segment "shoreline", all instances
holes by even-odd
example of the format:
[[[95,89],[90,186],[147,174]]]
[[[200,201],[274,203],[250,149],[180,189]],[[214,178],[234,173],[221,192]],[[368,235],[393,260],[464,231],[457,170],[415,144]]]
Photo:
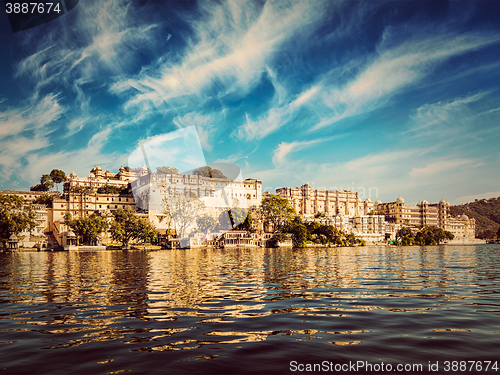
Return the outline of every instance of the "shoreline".
[[[236,249],[277,249],[281,248],[294,249],[316,249],[339,248],[354,248],[377,247],[388,247],[392,248],[434,246],[461,246],[484,245],[498,245],[499,243],[487,243],[486,240],[478,240],[479,241],[469,242],[450,242],[433,245],[397,245],[384,243],[349,246],[342,246],[315,244],[303,247],[284,246],[272,247],[248,246],[233,246],[229,247],[207,246],[201,246],[181,248],[171,248],[160,246],[132,246],[128,249],[124,249],[118,246],[82,246],[72,250],[56,249],[20,248],[12,249],[0,248],[1,253],[41,252],[66,252],[70,253],[81,252],[96,252],[119,251],[154,251],[177,250],[195,250],[223,249],[227,250]]]

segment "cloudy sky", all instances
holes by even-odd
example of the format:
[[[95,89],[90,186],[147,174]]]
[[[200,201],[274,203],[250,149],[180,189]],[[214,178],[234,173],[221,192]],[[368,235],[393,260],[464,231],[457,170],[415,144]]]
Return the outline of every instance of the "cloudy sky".
[[[443,197],[453,203],[500,195],[500,2],[376,1],[249,1],[183,2],[114,0],[82,1],[67,14],[41,26],[13,34],[4,11],[0,15],[0,189],[27,189],[38,182],[40,175],[56,168],[86,176],[95,164],[113,171],[128,163],[128,156],[142,143],[157,140],[158,136],[195,125],[206,162],[232,162],[240,167],[244,176],[262,179],[266,190],[309,183],[315,188],[356,190],[373,200],[392,201],[401,194],[409,204],[424,199],[435,202]],[[166,152],[181,159],[193,153],[171,149]]]

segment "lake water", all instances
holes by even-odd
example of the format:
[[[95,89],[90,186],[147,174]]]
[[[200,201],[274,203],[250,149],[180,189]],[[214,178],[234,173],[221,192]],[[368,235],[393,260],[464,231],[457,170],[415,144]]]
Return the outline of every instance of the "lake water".
[[[0,374],[199,374],[252,373],[266,374],[309,373],[301,370],[327,370],[331,373],[348,372],[367,373],[393,372],[398,373],[500,373],[500,245],[479,245],[474,246],[378,247],[315,249],[259,249],[146,251],[0,253]]]

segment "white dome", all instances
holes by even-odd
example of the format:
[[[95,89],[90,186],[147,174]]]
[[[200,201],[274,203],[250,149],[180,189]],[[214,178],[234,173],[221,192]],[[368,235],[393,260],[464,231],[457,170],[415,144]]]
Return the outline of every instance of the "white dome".
[[[400,194],[396,201],[396,203],[399,203],[404,204],[405,202],[403,198],[402,198]]]
[[[469,220],[468,215],[467,217],[464,213],[460,218],[460,220],[467,221]]]
[[[375,204],[376,206],[381,204],[383,203],[379,200],[381,199],[377,199],[375,202]]]

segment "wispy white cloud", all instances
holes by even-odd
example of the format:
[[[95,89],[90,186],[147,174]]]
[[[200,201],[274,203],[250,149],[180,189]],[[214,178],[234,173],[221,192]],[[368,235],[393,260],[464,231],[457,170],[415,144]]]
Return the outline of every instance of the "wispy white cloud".
[[[44,139],[39,137],[27,139],[23,137],[19,137],[14,139],[0,141],[0,178],[5,181],[9,180],[13,177],[18,181],[22,179],[27,174],[21,159],[31,152],[41,149],[48,146],[48,142]],[[32,180],[36,181],[36,177]]]
[[[151,102],[158,106],[163,103],[173,104],[172,99],[183,98],[192,95],[206,94],[211,85],[216,85],[224,92],[234,92],[243,94],[256,84],[266,70],[266,65],[278,46],[298,33],[307,33],[307,29],[314,29],[319,26],[318,20],[323,17],[320,4],[313,2],[267,2],[261,7],[254,2],[237,3],[229,1],[218,3],[200,2],[202,18],[193,20],[191,26],[194,31],[194,37],[190,39],[180,62],[167,59],[158,65],[143,70],[137,77],[121,80],[113,85],[112,92],[119,94],[134,88],[134,92],[127,105],[140,106],[142,102]]]
[[[33,130],[39,135],[43,128],[60,118],[66,109],[59,103],[59,95],[53,93],[40,98],[33,98],[20,106],[7,108],[0,113],[0,137],[5,137],[18,134],[28,130]]]
[[[442,195],[457,194],[471,188],[474,182],[464,183],[464,176],[475,175],[484,164],[482,158],[472,158],[458,157],[454,155],[435,156],[436,147],[420,148],[409,148],[398,150],[388,150],[363,156],[344,162],[339,162],[292,160],[286,157],[295,150],[293,144],[283,144],[275,150],[274,159],[274,167],[267,169],[247,169],[246,174],[257,176],[265,181],[265,187],[273,191],[277,188],[288,186],[300,186],[306,182],[316,189],[345,189],[357,191],[364,197],[368,197],[373,200],[380,197],[384,201],[394,200],[400,193],[410,202],[415,202],[424,199],[431,201],[440,199]],[[286,162],[278,163],[277,159],[281,155]],[[306,142],[305,147],[309,146]]]
[[[256,121],[252,121],[247,113],[246,116],[246,123],[238,129],[235,133],[240,138],[248,140],[261,139],[270,134],[276,131],[292,119],[293,114],[300,108],[306,105],[322,89],[318,86],[314,86],[299,94],[292,102],[271,108],[267,113]]]
[[[103,73],[107,75],[120,74],[130,66],[138,57],[140,46],[141,50],[150,47],[155,25],[141,25],[136,18],[138,14],[129,0],[106,0],[79,7],[77,12],[54,21],[54,28],[46,28],[42,37],[35,29],[23,32],[19,37],[19,51],[26,56],[14,64],[14,77],[23,85],[28,85],[32,93],[29,98],[8,107],[0,113],[0,142],[3,146],[0,164],[2,178],[8,179],[17,174],[26,177],[30,183],[36,182],[45,161],[79,169],[79,165],[87,167],[98,159],[113,159],[113,155],[103,156],[102,148],[112,132],[121,125],[115,120],[103,131],[97,124],[98,119],[103,121],[106,116],[93,113],[91,95],[87,92],[88,87],[102,86]],[[87,125],[96,126],[88,131],[95,133],[87,146],[69,139]],[[70,142],[77,151],[52,151],[61,149],[61,140],[65,143]],[[58,146],[49,149],[56,141]]]
[[[195,112],[185,114],[184,116],[177,116],[173,121],[178,128],[182,128],[192,126],[196,126],[201,145],[204,150],[208,151],[212,150],[211,138],[213,137],[217,129],[215,125],[216,123],[220,123],[220,119],[223,117],[223,113],[218,115],[216,120],[215,115],[202,115]]]
[[[44,152],[39,148],[40,152],[22,153],[26,162],[20,170],[19,179],[33,183],[40,178],[41,174],[46,173],[55,168],[61,169],[69,173],[74,171],[81,176],[86,176],[91,168],[98,163],[104,168],[114,165],[121,156],[119,155],[107,153],[104,147],[112,131],[111,127],[102,130],[93,135],[91,139],[87,142],[86,146],[77,150],[61,151],[54,153],[48,153]]]
[[[348,134],[344,134],[342,135],[318,139],[307,141],[294,141],[289,143],[287,142],[282,142],[277,146],[273,152],[272,161],[275,166],[279,167],[289,162],[288,156],[292,153],[305,149],[317,144],[330,141],[348,136]]]
[[[106,0],[96,3],[89,3],[79,7],[77,13],[73,13],[71,17],[63,17],[57,20],[65,30],[61,33],[59,28],[54,28],[41,38],[33,30],[23,33],[23,45],[29,54],[16,65],[16,77],[27,77],[35,84],[36,92],[51,84],[62,84],[74,89],[76,94],[82,99],[83,92],[79,89],[84,85],[96,79],[99,73],[111,73],[118,74],[137,58],[138,51],[137,47],[145,48],[149,44],[156,25],[132,26],[133,18],[138,16],[132,7],[130,2],[126,0]],[[66,22],[74,22],[68,26]]]
[[[144,165],[148,166],[154,171],[159,167],[164,166],[177,167],[181,173],[193,169],[206,165],[205,158],[202,149],[198,133],[195,126],[188,126],[175,131],[144,139],[139,141],[139,146],[128,155],[128,165],[135,168]]]
[[[421,179],[423,178],[435,176],[444,172],[448,172],[456,168],[460,167],[462,171],[464,167],[478,166],[481,164],[481,160],[460,158],[458,159],[437,161],[426,165],[423,167],[413,167],[409,176]]]
[[[343,119],[372,111],[385,105],[391,97],[405,89],[417,84],[443,62],[452,57],[497,44],[500,40],[498,35],[471,33],[468,34],[456,35],[446,34],[406,41],[397,46],[379,50],[372,60],[368,64],[355,78],[342,86],[331,86],[324,95],[324,102],[331,110],[330,115],[314,126],[313,130],[319,129],[337,122]]]
[[[469,108],[469,104],[485,99],[492,91],[487,92],[481,92],[464,97],[455,98],[451,100],[428,104],[423,105],[417,108],[410,116],[412,124],[411,128],[406,133],[413,133],[414,136],[445,135],[448,137],[452,137],[462,130],[471,126],[470,118],[474,116],[474,111]]]

